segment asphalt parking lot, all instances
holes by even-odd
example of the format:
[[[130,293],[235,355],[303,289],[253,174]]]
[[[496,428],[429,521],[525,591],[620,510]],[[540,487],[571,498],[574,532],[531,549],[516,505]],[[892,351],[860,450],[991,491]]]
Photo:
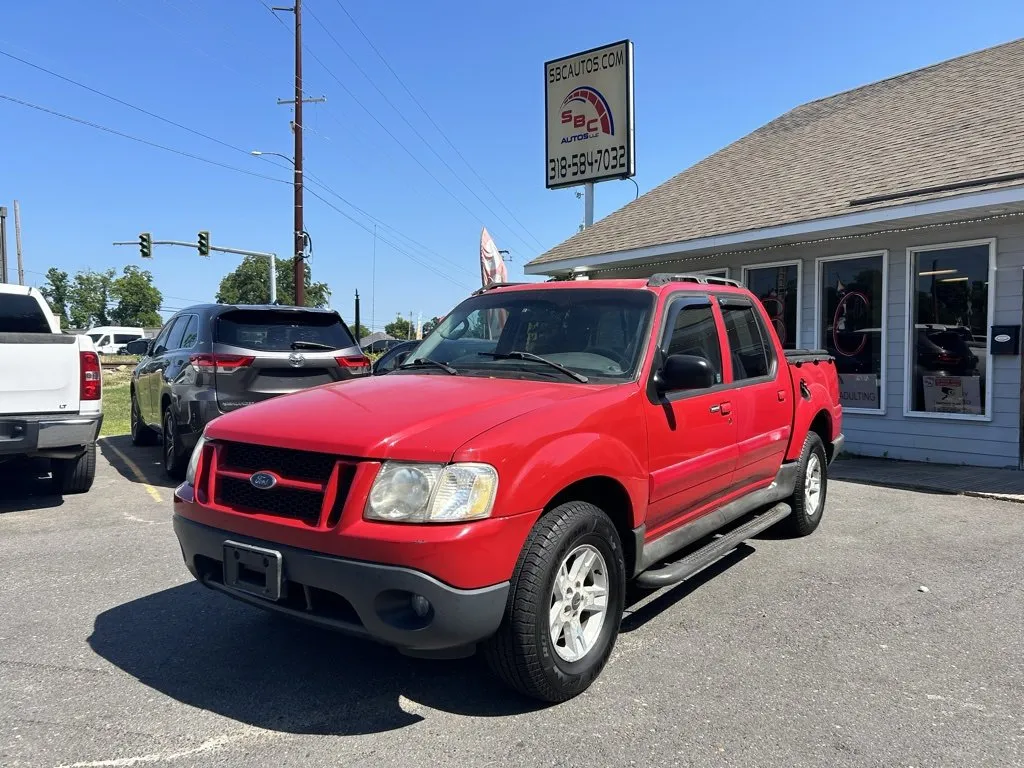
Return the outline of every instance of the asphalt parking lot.
[[[364,765],[709,766],[1004,766],[1024,764],[1024,505],[832,483],[824,524],[813,537],[797,541],[758,538],[694,582],[649,597],[629,611],[612,661],[590,692],[561,706],[542,707],[505,691],[473,660],[442,662],[409,660],[389,650],[286,623],[196,586],[184,567],[169,523],[171,488],[158,474],[158,451],[133,449],[123,437],[104,441],[95,486],[87,496],[52,497],[32,468],[7,469],[0,477],[0,766]]]

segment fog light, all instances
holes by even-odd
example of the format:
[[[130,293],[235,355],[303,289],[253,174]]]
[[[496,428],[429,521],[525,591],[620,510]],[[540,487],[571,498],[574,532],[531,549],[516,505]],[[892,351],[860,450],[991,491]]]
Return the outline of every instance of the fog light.
[[[429,613],[431,606],[429,601],[424,597],[415,593],[411,599],[411,607],[416,616],[421,618],[425,617]]]

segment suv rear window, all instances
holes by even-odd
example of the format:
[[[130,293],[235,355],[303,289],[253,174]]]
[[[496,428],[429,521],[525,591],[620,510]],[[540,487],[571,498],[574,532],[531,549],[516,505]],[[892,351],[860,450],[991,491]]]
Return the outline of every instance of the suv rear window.
[[[215,342],[222,344],[254,350],[271,351],[289,351],[309,345],[322,345],[330,349],[341,349],[355,346],[355,341],[336,314],[317,312],[238,310],[221,315],[216,324]]]
[[[50,333],[50,328],[45,315],[34,297],[26,295],[4,294],[0,300],[0,332],[11,333]]]

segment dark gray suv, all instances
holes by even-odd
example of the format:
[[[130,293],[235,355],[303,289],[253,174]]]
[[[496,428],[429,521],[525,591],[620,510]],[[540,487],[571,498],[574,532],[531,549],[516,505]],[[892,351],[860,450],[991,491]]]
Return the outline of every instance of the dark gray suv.
[[[169,320],[153,340],[143,339],[127,344],[128,352],[144,356],[133,371],[131,386],[131,435],[136,446],[162,442],[164,467],[172,478],[182,478],[193,447],[208,422],[222,414],[271,397],[319,385],[370,374],[370,364],[342,319],[334,310],[276,306],[199,305],[181,310]]]

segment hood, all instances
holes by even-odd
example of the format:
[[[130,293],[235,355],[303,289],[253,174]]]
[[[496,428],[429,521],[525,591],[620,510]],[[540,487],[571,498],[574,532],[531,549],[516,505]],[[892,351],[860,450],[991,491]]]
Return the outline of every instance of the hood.
[[[433,374],[390,374],[326,385],[258,403],[216,418],[207,429],[208,438],[246,442],[356,457],[445,462],[470,439],[506,421],[551,404],[577,399],[605,389],[609,386]]]

